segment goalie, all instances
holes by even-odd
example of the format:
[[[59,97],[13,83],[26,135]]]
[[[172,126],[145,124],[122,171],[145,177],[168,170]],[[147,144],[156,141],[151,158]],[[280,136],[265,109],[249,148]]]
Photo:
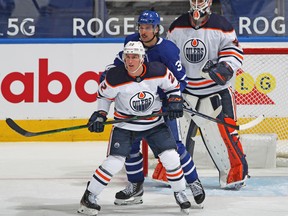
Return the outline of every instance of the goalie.
[[[231,85],[231,79],[235,75],[235,71],[241,67],[243,59],[243,52],[238,43],[237,37],[231,24],[223,17],[211,12],[210,8],[212,4],[212,0],[190,0],[190,11],[177,18],[171,25],[167,34],[167,38],[175,43],[181,51],[181,60],[186,70],[186,74],[188,79],[188,83],[183,95],[186,101],[186,107],[194,109],[204,114],[216,117],[228,123],[236,125],[236,108],[234,94]],[[229,188],[238,189],[243,186],[248,175],[248,165],[236,130],[212,122],[206,121],[198,117],[186,114],[186,128],[184,136],[186,147],[193,156],[194,143],[193,138],[199,128],[204,143],[211,157],[219,172],[219,180],[221,188]],[[222,106],[222,111],[218,113]]]

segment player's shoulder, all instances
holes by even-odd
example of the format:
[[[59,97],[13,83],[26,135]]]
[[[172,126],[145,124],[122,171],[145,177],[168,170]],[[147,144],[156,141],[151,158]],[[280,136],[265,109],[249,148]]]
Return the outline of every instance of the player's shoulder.
[[[169,30],[170,32],[174,30],[176,28],[184,28],[188,27],[191,28],[191,25],[189,21],[189,13],[187,13],[189,12],[185,13],[176,18],[171,24],[169,28]]]
[[[140,40],[140,36],[139,33],[135,33],[130,35],[129,35],[125,37],[125,38],[124,44],[126,44],[130,41],[139,41]]]
[[[148,78],[157,77],[161,77],[165,76],[167,72],[167,68],[163,63],[156,61],[152,62],[149,62],[145,63],[146,69],[146,73],[145,77]]]
[[[208,21],[204,26],[206,28],[218,29],[225,32],[229,32],[234,30],[234,29],[231,23],[223,16],[213,13],[212,13]]]
[[[160,52],[166,55],[172,54],[179,52],[179,48],[177,47],[175,43],[169,40],[164,38],[160,38],[157,44],[158,48],[161,50],[163,50]],[[164,50],[164,52],[162,51]]]
[[[120,65],[115,67],[114,67],[108,70],[105,78],[107,83],[112,86],[117,86],[117,85],[126,83],[130,81],[128,75],[127,77],[127,72],[125,68],[125,65]]]
[[[177,48],[176,44],[169,40],[165,38],[160,38],[159,43],[158,41],[158,45],[165,47]]]

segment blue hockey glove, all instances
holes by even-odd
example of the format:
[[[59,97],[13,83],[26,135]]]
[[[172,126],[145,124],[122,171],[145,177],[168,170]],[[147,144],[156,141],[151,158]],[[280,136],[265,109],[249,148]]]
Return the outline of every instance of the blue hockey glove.
[[[170,97],[168,99],[168,113],[169,119],[173,119],[178,118],[183,116],[183,100],[182,96],[174,95],[170,95]]]
[[[104,126],[103,121],[104,123],[107,119],[106,115],[108,114],[104,111],[95,111],[91,116],[88,122],[88,130],[91,132],[103,132],[104,130]]]

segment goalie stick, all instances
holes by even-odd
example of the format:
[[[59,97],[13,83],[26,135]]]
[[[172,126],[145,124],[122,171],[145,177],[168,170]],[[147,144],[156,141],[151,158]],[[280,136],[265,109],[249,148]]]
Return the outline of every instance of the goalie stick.
[[[89,128],[87,124],[69,127],[54,129],[45,131],[33,132],[28,131],[19,126],[13,119],[9,118],[7,118],[6,121],[7,125],[16,132],[21,135],[27,137],[31,137],[43,135],[69,131],[81,129],[85,128]],[[135,116],[130,118],[124,119],[115,120],[103,122],[104,125],[119,123],[125,122],[129,122],[137,120],[141,120],[153,117],[166,116],[169,114],[165,112],[163,113],[159,113],[143,116]]]
[[[222,121],[222,120],[215,118],[212,117],[196,111],[190,108],[190,109],[185,107],[185,104],[184,107],[184,111],[185,111],[192,114],[192,115],[196,115],[211,121],[221,124],[230,128],[232,128],[238,130],[245,130],[255,126],[261,122],[264,118],[264,115],[261,115],[259,116],[255,119],[245,124],[239,125],[233,125]]]

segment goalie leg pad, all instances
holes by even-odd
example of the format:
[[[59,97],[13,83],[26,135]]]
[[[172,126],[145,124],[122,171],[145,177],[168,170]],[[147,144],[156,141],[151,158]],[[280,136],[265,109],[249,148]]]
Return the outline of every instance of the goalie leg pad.
[[[227,128],[228,131],[223,130],[221,131],[224,135],[221,134],[217,124],[208,120],[203,119],[199,117],[188,115],[191,119],[190,124],[194,121],[200,129],[200,132],[204,143],[213,161],[219,172],[219,176],[220,186],[225,189],[228,185],[231,186],[235,182],[243,181],[247,175],[248,171],[248,166],[244,156],[243,155],[243,150],[236,133]],[[222,94],[225,98],[225,103],[227,106],[231,103],[227,104],[230,100],[230,94],[226,95],[222,92],[220,97],[219,93],[208,97],[203,98],[197,101],[194,96],[188,95],[183,96],[193,110],[196,108],[199,112],[210,116],[215,118],[216,117],[221,118],[224,122],[223,114],[222,110],[219,114],[219,108],[223,102],[222,101]],[[186,125],[186,130],[184,130],[184,134],[183,138],[186,145],[193,140],[187,135],[195,134],[195,130],[187,130],[187,123]],[[229,112],[231,108],[225,107],[222,108],[227,110],[224,112]],[[233,168],[238,166],[237,165],[244,168],[238,170]],[[232,119],[226,118],[227,123],[231,123]],[[231,156],[236,155],[236,160],[231,160]],[[189,104],[189,101],[191,101],[194,103]],[[230,141],[229,145],[226,139]],[[232,145],[230,140],[232,139],[233,143]],[[235,177],[235,173],[240,173],[237,175]],[[194,105],[196,100],[197,106]],[[230,115],[234,115],[233,113],[229,113]],[[235,154],[232,152],[238,152]],[[185,116],[187,116],[187,112]],[[189,133],[186,131],[190,131]],[[193,131],[194,133],[190,133]]]
[[[231,184],[232,183],[241,181],[247,177],[248,173],[248,165],[245,157],[246,157],[244,153],[243,152],[242,144],[241,144],[236,131],[230,128],[228,128],[222,125],[218,124],[219,129],[222,137],[227,147],[230,160],[231,169],[230,170],[227,179],[227,184]],[[236,125],[236,122],[231,118],[224,118],[224,121],[230,124],[232,124]]]
[[[184,106],[188,109],[196,110],[201,113],[205,114],[211,117],[216,118],[220,113],[222,109],[221,100],[221,96],[218,94],[214,94],[203,98],[198,101],[197,102],[196,107],[194,104],[196,100],[195,101],[195,96],[189,95],[184,95],[183,98],[185,99],[184,104]],[[196,126],[200,127],[210,122],[210,120],[204,118],[196,115],[190,114],[189,113],[191,119],[198,125]]]
[[[166,170],[163,166],[163,165],[160,161],[159,159],[157,166],[156,166],[152,175],[152,179],[158,181],[168,182],[167,176],[166,175]]]
[[[186,147],[187,150],[191,156],[192,160],[193,158],[194,149],[195,143],[194,138],[196,135],[198,128],[198,127],[194,121],[194,117],[197,117],[195,116],[190,116],[192,115],[184,111],[184,115],[182,119],[181,117],[179,120],[180,121],[182,142]],[[199,102],[199,98],[195,96],[187,94],[183,94],[184,103],[186,108],[196,110]]]
[[[226,145],[225,144],[220,134],[219,130],[217,126],[217,123],[212,122],[210,123],[205,125],[200,128],[201,137],[210,156],[219,172],[219,181],[221,188],[227,187],[226,186],[227,182],[227,178],[230,168],[230,163]]]
[[[200,128],[201,135],[205,145],[213,161],[219,172],[219,179],[221,188],[230,188],[234,185],[238,188],[237,184],[239,183],[243,184],[247,177],[248,173],[248,165],[245,156],[243,152],[242,146],[235,132],[230,133],[228,128],[222,125],[218,124],[218,129],[216,123],[212,122]],[[229,122],[231,124],[231,118]]]
[[[189,108],[187,109],[197,110],[198,106],[199,106],[199,102],[200,102],[198,97],[191,95],[187,94],[183,94],[184,103],[184,107]],[[203,124],[208,120],[205,120],[205,119],[195,115],[188,114],[189,117],[199,126]],[[183,113],[186,114],[186,112]]]
[[[181,131],[182,141],[186,147],[187,150],[191,156],[192,160],[193,158],[195,142],[194,139],[197,133],[198,127],[187,112],[184,112],[184,117],[180,119]]]
[[[224,188],[233,183],[237,184],[236,183],[243,180],[247,174],[248,170],[248,166],[243,151],[242,146],[237,136],[237,133],[234,129],[228,128],[220,124],[210,122],[209,124],[203,125],[200,128],[201,133],[203,140],[210,155],[214,163],[218,169],[220,176],[220,186]],[[226,106],[227,99],[227,95],[221,94],[224,96],[223,101],[221,96],[215,95],[210,96],[209,101],[206,97],[200,100],[199,112],[209,115],[210,112],[222,104],[224,99]],[[236,125],[235,121],[231,118],[225,118],[222,111],[218,116],[218,118],[228,123]]]
[[[227,148],[223,140],[217,125],[217,123],[206,120],[205,124],[199,125],[202,138],[203,141],[210,156],[219,172],[219,179],[221,187],[225,187],[227,183],[227,178],[229,171],[231,167],[230,166],[229,155],[227,151]],[[214,113],[217,108],[221,105],[221,99],[220,95],[216,94],[200,100],[199,112],[210,116],[217,117],[220,113]]]
[[[201,100],[197,97],[192,95],[184,94],[183,93],[183,97],[185,100],[185,104],[186,108],[196,110],[198,110],[204,114],[208,115],[215,118],[218,116],[222,109],[221,102],[221,96],[218,94],[214,94],[201,99]],[[182,139],[186,146],[187,151],[189,152],[193,159],[194,146],[195,144],[194,138],[196,135],[198,128],[199,127],[204,126],[212,122],[196,115],[192,115],[186,112],[184,112],[184,118],[180,119],[181,123]]]

